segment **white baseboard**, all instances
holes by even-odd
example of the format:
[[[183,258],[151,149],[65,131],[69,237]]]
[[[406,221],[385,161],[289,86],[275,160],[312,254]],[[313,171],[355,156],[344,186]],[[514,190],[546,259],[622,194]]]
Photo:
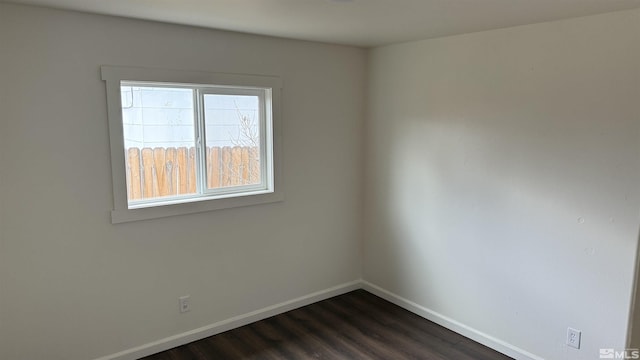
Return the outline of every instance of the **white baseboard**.
[[[313,293],[308,295],[260,309],[252,312],[221,321],[196,329],[172,336],[163,339],[99,358],[94,360],[134,360],[211,336],[273,316],[358,289],[363,289],[418,315],[486,346],[518,360],[545,360],[540,357],[461,323],[406,299],[369,282],[361,280],[357,280]]]
[[[404,298],[373,284],[366,281],[361,281],[361,288],[401,307],[424,318],[486,346],[513,358],[519,360],[544,360],[544,359],[496,338],[477,330],[436,312]]]
[[[211,336],[264,319],[279,314],[320,301],[355,290],[362,288],[362,282],[358,280],[313,293],[308,295],[267,307],[245,314],[221,321],[196,329],[169,337],[137,347],[113,354],[102,357],[94,360],[134,360],[160,352],[195,341]]]

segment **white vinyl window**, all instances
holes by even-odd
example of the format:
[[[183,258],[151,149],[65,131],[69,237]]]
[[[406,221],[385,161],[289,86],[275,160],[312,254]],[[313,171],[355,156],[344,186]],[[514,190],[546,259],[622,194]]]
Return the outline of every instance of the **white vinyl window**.
[[[282,200],[282,192],[277,183],[278,153],[277,137],[280,82],[276,77],[203,73],[150,69],[113,67],[102,66],[102,76],[107,85],[114,196],[113,223],[146,219],[277,201]]]

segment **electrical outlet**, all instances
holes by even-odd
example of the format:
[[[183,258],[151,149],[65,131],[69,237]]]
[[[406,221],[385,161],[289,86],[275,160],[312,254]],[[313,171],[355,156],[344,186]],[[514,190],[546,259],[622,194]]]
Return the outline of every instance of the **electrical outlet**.
[[[581,331],[569,327],[567,330],[567,337],[566,344],[570,347],[577,348],[575,349],[580,349],[581,337]]]
[[[179,297],[179,309],[180,313],[184,313],[190,311],[190,295],[187,295]]]

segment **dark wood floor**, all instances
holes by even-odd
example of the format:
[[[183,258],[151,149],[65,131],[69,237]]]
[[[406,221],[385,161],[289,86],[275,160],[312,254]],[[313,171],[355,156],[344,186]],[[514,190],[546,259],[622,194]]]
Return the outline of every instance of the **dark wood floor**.
[[[389,360],[412,359],[453,360],[505,360],[510,358],[418,316],[363,290],[359,290],[323,301],[204,339],[144,358],[145,360],[266,359],[379,359]]]

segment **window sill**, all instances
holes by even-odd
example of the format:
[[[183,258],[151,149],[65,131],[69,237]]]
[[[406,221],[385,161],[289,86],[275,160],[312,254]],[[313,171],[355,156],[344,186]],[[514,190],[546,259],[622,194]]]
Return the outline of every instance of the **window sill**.
[[[111,222],[113,224],[145,220],[197,213],[232,208],[279,202],[284,200],[284,196],[282,192],[276,192],[249,194],[242,196],[235,195],[234,197],[208,199],[198,198],[193,201],[174,204],[159,205],[155,204],[151,207],[144,207],[128,209],[115,210],[111,211]]]

